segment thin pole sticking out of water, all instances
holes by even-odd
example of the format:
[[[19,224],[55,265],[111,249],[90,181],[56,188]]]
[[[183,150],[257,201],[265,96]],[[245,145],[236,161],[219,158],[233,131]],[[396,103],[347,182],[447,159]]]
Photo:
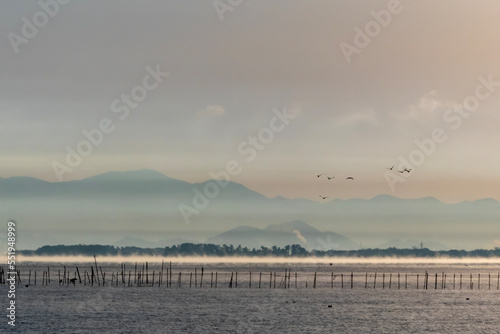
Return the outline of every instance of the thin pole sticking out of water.
[[[202,286],[203,281],[204,269],[202,265],[201,271],[200,284],[200,289]]]
[[[76,265],[76,271],[77,271],[80,284],[82,283],[82,282],[79,271],[78,267]]]
[[[95,272],[96,276],[97,282],[100,287],[99,273],[96,259],[96,255],[94,254],[95,265],[96,273]]]

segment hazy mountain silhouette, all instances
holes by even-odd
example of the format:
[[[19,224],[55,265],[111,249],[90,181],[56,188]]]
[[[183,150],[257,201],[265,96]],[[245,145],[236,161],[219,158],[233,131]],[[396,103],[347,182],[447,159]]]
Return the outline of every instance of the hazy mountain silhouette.
[[[70,243],[99,243],[108,244],[116,240],[130,236],[147,240],[174,239],[204,241],[213,236],[241,226],[251,226],[270,234],[277,233],[276,238],[297,238],[290,225],[286,231],[277,231],[270,225],[293,221],[312,222],[320,231],[334,231],[368,247],[374,247],[391,239],[435,240],[456,248],[468,249],[494,246],[495,235],[500,235],[500,203],[492,199],[485,199],[448,204],[431,197],[416,199],[403,199],[388,195],[380,195],[370,199],[333,200],[322,203],[305,199],[269,198],[240,184],[232,182],[223,183],[224,187],[216,186],[220,181],[211,180],[199,183],[192,183],[171,178],[152,170],[145,169],[136,171],[106,173],[80,180],[52,183],[28,177],[0,178],[0,204],[4,221],[15,218],[22,227],[23,235],[18,239],[21,248],[33,248],[54,240]],[[181,204],[193,208],[189,223],[184,220],[179,208]],[[205,196],[205,203],[200,207],[199,193],[203,194],[207,188],[219,192],[212,198]],[[304,236],[311,244],[315,236]]]
[[[294,221],[271,225],[264,229],[260,229],[252,227],[246,226],[237,227],[208,239],[206,243],[240,245],[244,247],[255,248],[262,246],[270,247],[275,246],[281,247],[293,244],[297,244],[309,250],[317,249],[320,250],[348,250],[360,248],[356,244],[342,235],[329,231],[322,232],[302,221]]]

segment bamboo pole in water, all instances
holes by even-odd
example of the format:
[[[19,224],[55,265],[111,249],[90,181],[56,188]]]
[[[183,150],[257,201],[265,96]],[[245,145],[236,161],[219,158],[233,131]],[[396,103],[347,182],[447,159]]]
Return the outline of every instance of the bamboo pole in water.
[[[81,277],[79,271],[78,267],[76,265],[76,271],[77,271],[80,284],[82,283]]]
[[[96,271],[95,273],[98,285],[100,286],[99,273],[99,272],[96,259],[96,255],[94,253],[95,267]]]
[[[171,260],[169,265],[170,275],[170,288],[171,286],[172,272],[172,263]]]
[[[200,288],[203,287],[203,265],[201,268],[200,286]]]
[[[164,261],[162,258],[161,271],[160,282],[163,283],[163,279],[164,267]]]

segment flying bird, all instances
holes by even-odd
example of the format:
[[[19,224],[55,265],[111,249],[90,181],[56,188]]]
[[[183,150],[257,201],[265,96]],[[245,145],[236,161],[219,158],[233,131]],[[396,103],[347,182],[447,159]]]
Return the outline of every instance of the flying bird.
[[[395,165],[391,166],[393,167],[387,168],[389,170],[393,170],[394,166]]]
[[[325,174],[316,174],[316,175],[318,178],[323,175]]]
[[[328,180],[334,179],[335,177],[336,176],[332,177],[327,176]]]
[[[406,168],[403,170],[407,172],[410,173],[412,169],[406,169]]]
[[[354,180],[354,178],[350,176],[345,179],[347,180]]]
[[[320,195],[318,196],[321,197],[323,200],[329,198],[321,195]]]

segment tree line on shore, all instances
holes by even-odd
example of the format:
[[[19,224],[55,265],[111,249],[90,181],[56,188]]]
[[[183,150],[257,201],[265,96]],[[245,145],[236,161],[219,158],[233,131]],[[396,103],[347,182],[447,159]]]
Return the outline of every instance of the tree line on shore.
[[[405,257],[431,258],[436,257],[448,257],[452,258],[471,257],[500,257],[500,248],[489,249],[435,251],[424,248],[397,249],[393,247],[385,249],[373,248],[354,250],[315,250],[309,251],[297,244],[282,247],[274,246],[270,247],[250,248],[241,246],[206,244],[185,243],[169,247],[159,248],[143,248],[130,246],[124,247],[118,247],[110,245],[51,245],[43,246],[35,250],[22,250],[18,253],[27,256],[91,256],[95,255],[104,256],[160,256],[164,257],[171,256],[213,256],[217,257],[234,256],[264,257],[268,256],[291,257]]]

